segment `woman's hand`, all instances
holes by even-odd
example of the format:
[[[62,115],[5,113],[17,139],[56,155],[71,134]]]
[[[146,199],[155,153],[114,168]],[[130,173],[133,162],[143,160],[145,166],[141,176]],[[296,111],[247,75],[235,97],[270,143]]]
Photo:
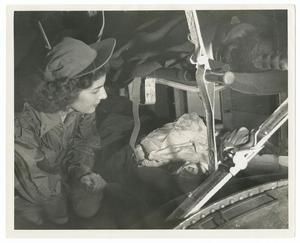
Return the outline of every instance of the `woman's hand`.
[[[91,173],[91,174],[86,175],[81,178],[80,181],[81,183],[85,185],[87,190],[90,191],[94,192],[95,191],[103,190],[107,183],[106,182],[100,175],[95,173]]]

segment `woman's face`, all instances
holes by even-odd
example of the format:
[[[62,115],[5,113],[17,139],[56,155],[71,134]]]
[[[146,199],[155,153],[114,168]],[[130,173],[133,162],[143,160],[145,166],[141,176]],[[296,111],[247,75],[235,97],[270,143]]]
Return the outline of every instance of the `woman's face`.
[[[106,75],[103,75],[97,80],[93,82],[92,86],[88,88],[83,90],[79,93],[78,98],[70,105],[73,109],[82,113],[92,113],[94,112],[96,107],[100,102],[102,99],[106,99],[107,98],[107,94],[104,88],[105,78],[106,80]]]

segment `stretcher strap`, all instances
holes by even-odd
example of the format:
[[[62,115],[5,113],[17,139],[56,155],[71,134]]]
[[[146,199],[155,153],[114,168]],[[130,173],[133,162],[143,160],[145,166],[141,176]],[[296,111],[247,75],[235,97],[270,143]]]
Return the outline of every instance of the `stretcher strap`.
[[[131,96],[130,98],[132,102],[132,107],[134,122],[134,127],[131,135],[129,145],[130,143],[130,145],[134,152],[137,139],[140,129],[139,109],[140,101],[140,92],[141,82],[141,78],[135,78],[129,87],[130,89],[131,87]]]

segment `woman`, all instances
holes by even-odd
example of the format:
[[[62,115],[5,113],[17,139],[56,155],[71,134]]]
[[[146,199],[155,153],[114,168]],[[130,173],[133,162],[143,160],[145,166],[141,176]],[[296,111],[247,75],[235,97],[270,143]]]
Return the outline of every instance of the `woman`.
[[[107,97],[104,87],[106,71],[105,67],[112,54],[115,44],[115,39],[107,39],[89,46],[78,40],[66,37],[49,52],[46,58],[45,70],[39,76],[39,83],[33,92],[32,96],[24,106],[24,111],[15,116],[15,222],[30,222],[37,226],[49,222],[56,224],[65,224],[69,218],[68,208],[69,202],[74,213],[81,217],[86,218],[94,216],[100,207],[106,182],[99,174],[93,172],[94,156],[94,150],[100,147],[99,137],[95,128],[94,110],[101,100]]]

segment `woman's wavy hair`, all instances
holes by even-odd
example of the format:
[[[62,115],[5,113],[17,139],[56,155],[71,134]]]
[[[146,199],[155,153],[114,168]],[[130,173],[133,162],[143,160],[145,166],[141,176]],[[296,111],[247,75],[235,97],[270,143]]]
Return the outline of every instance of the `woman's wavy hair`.
[[[38,111],[48,113],[54,113],[59,111],[63,111],[67,110],[69,105],[73,103],[77,98],[80,92],[81,91],[88,88],[92,86],[93,82],[97,80],[102,76],[106,74],[106,69],[107,68],[103,67],[96,71],[79,78],[67,78],[59,79],[50,82],[45,80],[42,72],[39,72],[37,76],[40,80],[39,85],[35,88],[31,97],[26,101],[30,104]]]

